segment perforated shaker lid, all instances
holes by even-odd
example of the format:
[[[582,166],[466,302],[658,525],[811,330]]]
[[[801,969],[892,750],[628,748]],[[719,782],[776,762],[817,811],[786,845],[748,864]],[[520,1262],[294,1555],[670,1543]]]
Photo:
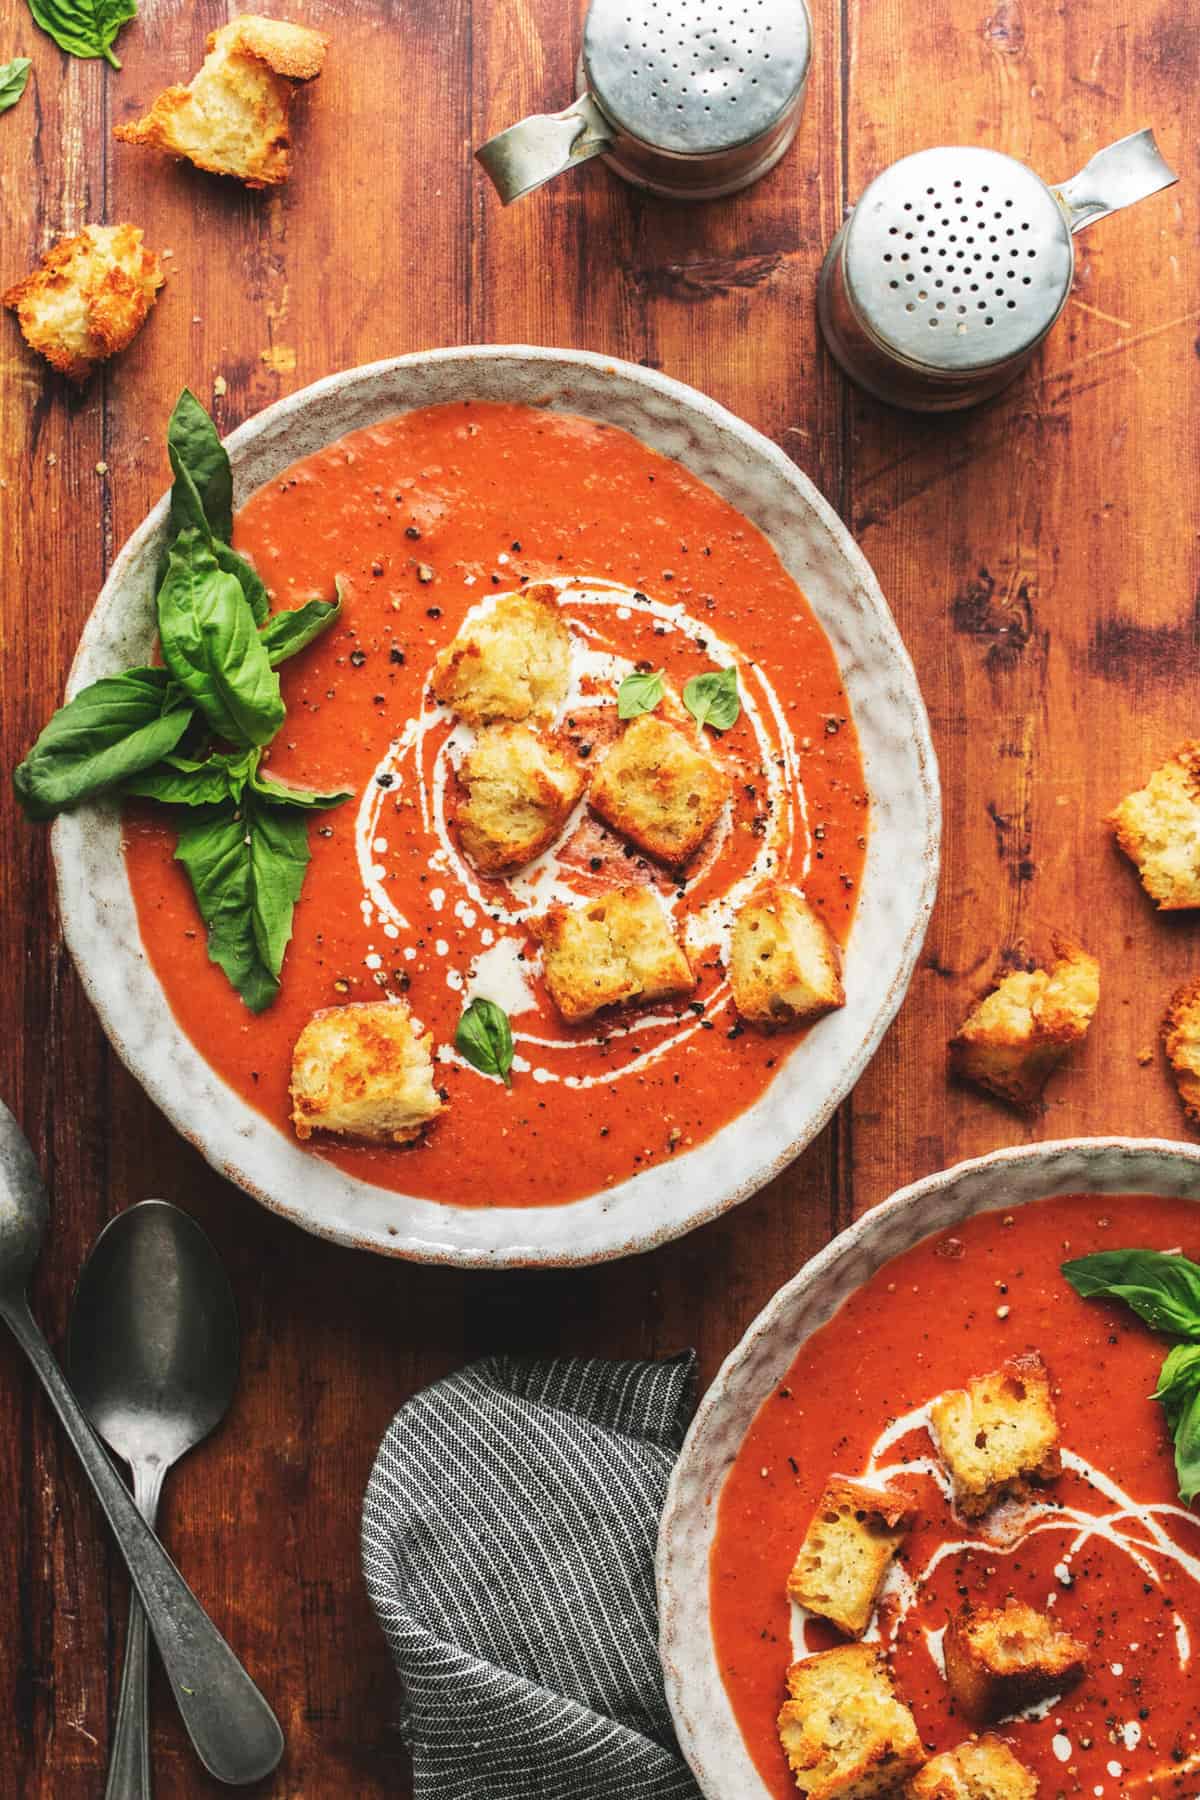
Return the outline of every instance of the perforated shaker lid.
[[[804,0],[593,0],[584,25],[583,62],[589,88],[608,117],[631,137],[671,153],[706,155],[736,148],[766,134],[795,101],[806,79],[811,52],[811,24]]]
[[[918,152],[895,163],[867,187],[849,221],[842,254],[847,290],[863,324],[882,346],[912,363],[948,373],[989,368],[1027,350],[1052,324],[1066,301],[1074,266],[1068,217],[1044,182],[1017,160],[989,149],[944,147]]]

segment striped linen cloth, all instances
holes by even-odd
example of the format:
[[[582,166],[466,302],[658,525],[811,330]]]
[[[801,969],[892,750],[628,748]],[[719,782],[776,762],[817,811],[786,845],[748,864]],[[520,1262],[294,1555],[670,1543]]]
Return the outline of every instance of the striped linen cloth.
[[[690,1354],[658,1363],[494,1357],[474,1364],[416,1395],[394,1418],[375,1461],[364,1501],[362,1552],[366,1583],[404,1686],[402,1728],[412,1748],[417,1800],[699,1800],[699,1791],[675,1744],[656,1649],[657,1625],[653,1564],[659,1513],[692,1406],[695,1357]]]

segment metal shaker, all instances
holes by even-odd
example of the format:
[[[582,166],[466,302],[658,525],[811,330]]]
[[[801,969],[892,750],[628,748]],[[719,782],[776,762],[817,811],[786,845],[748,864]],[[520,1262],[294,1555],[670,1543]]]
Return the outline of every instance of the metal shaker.
[[[811,56],[812,26],[805,0],[592,0],[585,21],[577,84],[580,97],[559,114],[530,116],[484,143],[475,153],[506,205],[580,162],[599,155],[626,181],[660,195],[691,200],[717,198],[747,186],[773,167],[790,145],[800,122]]]
[[[871,183],[831,244],[818,281],[818,313],[829,349],[850,378],[874,396],[904,409],[933,412],[965,408],[997,393],[1026,365],[1066,305],[1074,271],[1073,233],[1172,184],[1179,179],[1162,158],[1151,130],[1145,129],[1099,151],[1074,178],[1053,188],[1019,161],[991,149],[946,147],[925,150],[898,160]]]

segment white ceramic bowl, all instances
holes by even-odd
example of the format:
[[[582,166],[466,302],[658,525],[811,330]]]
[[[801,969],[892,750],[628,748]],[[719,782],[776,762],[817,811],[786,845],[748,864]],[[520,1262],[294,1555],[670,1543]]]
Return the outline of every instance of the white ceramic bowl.
[[[657,1562],[661,1652],[669,1703],[681,1745],[707,1800],[771,1800],[747,1750],[721,1678],[712,1639],[709,1609],[709,1561],[722,1485],[761,1403],[781,1380],[801,1347],[854,1292],[891,1260],[927,1237],[982,1212],[1013,1209],[1035,1200],[1078,1192],[1151,1194],[1200,1200],[1200,1144],[1112,1138],[1049,1143],[1005,1150],[960,1164],[901,1190],[838,1236],[774,1296],[724,1363],[697,1411],[672,1478],[660,1527]]]
[[[295,461],[347,433],[410,409],[465,398],[523,402],[582,414],[620,426],[692,470],[765,531],[810,600],[836,652],[861,742],[872,808],[866,870],[846,961],[847,1005],[804,1041],[757,1103],[701,1147],[595,1195],[558,1208],[455,1208],[369,1185],[305,1151],[230,1090],[178,1027],[141,945],[113,806],[95,805],[58,819],[52,837],[64,932],[82,979],[115,1049],[174,1125],[221,1173],[302,1227],[344,1243],[422,1260],[493,1266],[586,1263],[649,1248],[712,1217],[765,1184],[816,1135],[860,1076],[902,1000],[923,939],[937,881],[940,816],[936,762],[914,671],[871,570],[831,508],[778,448],[706,397],[660,374],[593,354],[533,348],[476,347],[411,355],[335,375],[280,402],[242,426],[228,440],[239,501]],[[67,692],[147,657],[154,637],[154,573],[167,513],[164,499],[126,543],[84,629]]]

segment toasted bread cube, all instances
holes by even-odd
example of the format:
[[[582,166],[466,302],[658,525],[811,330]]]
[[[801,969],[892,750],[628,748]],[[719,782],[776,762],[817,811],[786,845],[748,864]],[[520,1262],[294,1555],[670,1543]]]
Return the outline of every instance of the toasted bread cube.
[[[966,1517],[980,1516],[1006,1495],[1026,1493],[1029,1483],[1054,1480],[1061,1472],[1058,1423],[1048,1372],[1041,1356],[1035,1352],[1011,1358],[997,1370],[971,1380],[965,1388],[946,1392],[931,1405],[931,1420],[942,1460],[953,1480],[955,1506]]]
[[[430,1034],[418,1035],[408,1005],[402,1001],[381,1001],[338,1006],[316,1012],[302,1030],[294,1046],[291,1077],[292,1119],[298,1138],[307,1139],[317,1130],[371,1142],[403,1144],[414,1140],[444,1108],[434,1084]]]
[[[799,892],[773,882],[757,889],[739,910],[735,918],[731,940],[729,973],[735,1005],[742,1018],[761,1024],[794,1025],[810,1022],[845,1004],[840,947],[826,923]]]
[[[1173,995],[1163,1022],[1162,1032],[1164,1047],[1186,1115],[1193,1124],[1200,1125],[1200,979],[1183,986]]]
[[[203,170],[240,179],[250,189],[282,184],[290,173],[289,113],[297,85],[319,76],[329,39],[311,28],[255,15],[240,15],[207,37],[205,62],[189,84],[172,86],[158,96],[143,119],[115,127],[115,136],[122,141],[152,146],[186,159]]]
[[[129,223],[116,225],[86,225],[78,235],[61,239],[43,255],[40,266],[2,294],[2,305],[16,312],[23,335],[30,346],[70,379],[82,383],[97,365],[127,347],[143,325],[165,279],[159,256],[143,247],[143,231]]]
[[[943,1642],[946,1679],[955,1702],[966,1717],[977,1721],[1001,1719],[1050,1696],[1062,1693],[1084,1674],[1086,1648],[1045,1614],[1010,1597],[1003,1608],[968,1611],[950,1619]]]
[[[862,1800],[894,1794],[906,1775],[923,1761],[923,1750],[913,1715],[896,1695],[889,1670],[881,1654],[873,1647],[856,1643],[824,1651],[791,1666],[786,1679],[790,1696],[777,1718],[780,1740],[800,1792],[808,1800]]]
[[[869,1625],[884,1576],[911,1523],[916,1509],[911,1499],[902,1493],[833,1476],[828,1482],[799,1551],[788,1581],[788,1596],[809,1611],[829,1620],[850,1637],[861,1637]]]
[[[680,728],[654,715],[645,714],[633,720],[604,756],[594,779],[589,802],[599,816],[648,854],[671,866],[683,864],[694,854],[719,817],[730,790],[727,775]]]
[[[458,775],[463,797],[455,815],[463,849],[480,871],[489,875],[520,867],[538,855],[555,839],[582,793],[585,782],[584,772],[551,740],[522,725],[498,724],[484,728],[464,759]]]
[[[1099,999],[1099,963],[1067,937],[1055,932],[1052,940],[1056,959],[1050,971],[1014,972],[1002,979],[993,991],[974,1007],[950,1044],[952,1066],[957,1074],[1022,1109],[1036,1103],[1051,1073],[1071,1047],[1085,1039]]]
[[[915,1777],[908,1791],[909,1800],[1036,1800],[1039,1786],[1037,1777],[1018,1759],[1005,1741],[991,1734],[966,1741],[952,1750],[933,1757]]]
[[[590,1017],[603,1007],[656,1000],[694,990],[695,977],[672,924],[653,888],[643,886],[618,889],[579,906],[554,905],[542,918],[532,921],[532,928],[542,946],[546,984],[554,1004],[565,1019],[573,1023]]]
[[[1109,815],[1120,848],[1136,864],[1144,889],[1162,911],[1200,907],[1200,740],[1183,743],[1172,758],[1153,772],[1143,788],[1127,795]]]
[[[549,718],[567,693],[570,663],[570,635],[549,583],[501,599],[484,616],[468,621],[461,632],[437,658],[432,685],[434,698],[474,726],[498,720],[522,721],[534,717]]]

